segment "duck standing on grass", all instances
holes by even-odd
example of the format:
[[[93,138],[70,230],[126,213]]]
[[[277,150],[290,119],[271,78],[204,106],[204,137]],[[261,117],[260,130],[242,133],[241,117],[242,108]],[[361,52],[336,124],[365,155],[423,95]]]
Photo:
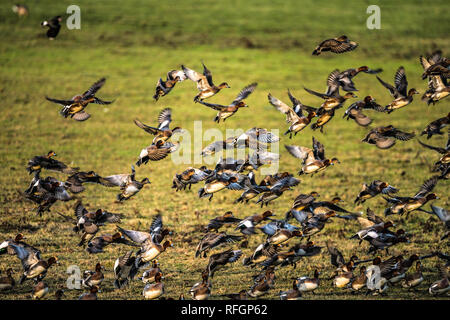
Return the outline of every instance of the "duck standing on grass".
[[[163,279],[163,274],[159,271],[155,276],[155,283],[147,283],[144,288],[143,290],[143,294],[144,298],[148,300],[152,300],[156,299],[160,297],[164,294],[165,290],[164,285],[165,284],[160,281]]]

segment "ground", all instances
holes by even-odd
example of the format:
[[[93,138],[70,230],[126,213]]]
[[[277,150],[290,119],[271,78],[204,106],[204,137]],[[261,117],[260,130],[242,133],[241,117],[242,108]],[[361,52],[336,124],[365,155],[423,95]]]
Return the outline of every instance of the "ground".
[[[99,255],[90,255],[77,245],[79,237],[56,212],[71,215],[74,202],[59,203],[41,217],[35,215],[34,205],[20,197],[31,179],[25,169],[28,159],[55,149],[60,160],[86,171],[93,170],[104,176],[128,172],[144,146],[149,145],[152,138],[133,124],[135,118],[154,125],[158,114],[165,106],[173,109],[173,124],[193,132],[194,120],[202,121],[203,130],[262,127],[280,130],[281,135],[287,128],[284,116],[268,104],[268,93],[288,103],[287,87],[305,104],[318,107],[322,100],[305,92],[303,86],[323,92],[328,74],[336,68],[345,69],[366,65],[372,68],[383,68],[382,79],[391,83],[398,66],[405,66],[409,87],[424,93],[427,83],[419,78],[423,71],[418,58],[440,48],[447,56],[450,50],[449,29],[444,1],[391,3],[372,1],[381,7],[381,30],[369,30],[366,26],[368,1],[351,5],[346,1],[260,1],[233,1],[223,2],[199,1],[167,2],[145,1],[78,1],[81,11],[81,30],[68,30],[64,23],[56,40],[50,42],[39,22],[59,14],[63,15],[72,1],[25,1],[30,10],[30,16],[18,18],[11,10],[14,1],[3,1],[0,10],[0,33],[2,40],[0,51],[1,140],[0,161],[0,225],[1,239],[13,238],[19,231],[26,235],[28,243],[41,249],[43,257],[58,256],[60,264],[50,269],[45,280],[53,291],[65,287],[68,266],[76,265],[83,271],[92,269],[99,260],[107,268],[99,299],[142,299],[143,284],[136,279],[128,290],[115,290],[113,286],[113,266],[115,259],[130,249],[123,245],[112,245]],[[233,205],[240,192],[224,191],[216,194],[211,202],[197,197],[198,184],[189,191],[176,193],[171,187],[174,174],[182,171],[190,165],[177,165],[168,158],[137,167],[137,179],[148,177],[152,182],[132,199],[121,204],[114,202],[118,190],[91,185],[80,196],[88,209],[102,208],[125,215],[121,227],[146,231],[153,215],[160,212],[167,226],[174,230],[173,246],[158,258],[165,275],[166,296],[176,298],[197,282],[208,259],[194,259],[195,248],[202,235],[201,229],[210,219],[230,210],[240,219],[264,210],[254,203]],[[363,182],[381,179],[400,189],[400,195],[413,195],[425,179],[431,176],[430,169],[439,154],[421,147],[416,139],[397,143],[392,149],[382,150],[361,142],[368,130],[342,118],[344,110],[340,109],[322,133],[307,128],[291,140],[283,135],[280,144],[280,171],[298,172],[300,163],[284,150],[284,143],[310,146],[312,135],[325,145],[327,156],[337,156],[342,163],[314,177],[300,177],[302,184],[267,206],[281,219],[298,193],[317,191],[324,200],[338,195],[346,201],[345,208],[364,212],[368,206],[381,216],[387,204],[380,196],[356,207],[353,202]],[[212,72],[216,83],[227,81],[230,87],[208,101],[228,104],[245,85],[258,81],[258,87],[247,101],[250,107],[243,109],[224,123],[214,124],[215,111],[192,102],[196,92],[194,84],[188,81],[178,84],[171,94],[154,103],[152,98],[157,80],[182,64],[200,71],[202,60]],[[315,268],[321,269],[323,281],[315,296],[306,293],[304,299],[373,299],[331,287],[328,277],[333,272],[325,247],[320,256],[302,260],[295,269],[288,267],[277,270],[276,286],[265,298],[278,300],[278,291],[291,288],[291,277],[312,275]],[[438,241],[444,229],[441,221],[422,212],[413,212],[409,218],[394,216],[393,221],[411,234],[411,243],[393,247],[390,254],[426,254],[436,249],[448,252],[448,241]],[[418,95],[411,105],[390,114],[366,112],[374,121],[371,127],[392,124],[405,131],[419,134],[428,123],[447,114],[450,99],[428,107]],[[45,100],[45,96],[65,99],[82,92],[102,76],[108,78],[98,97],[116,100],[109,106],[89,105],[88,110],[92,116],[88,121],[80,123],[60,116],[56,105]],[[311,239],[324,247],[326,240],[332,240],[348,259],[353,253],[362,258],[370,258],[367,245],[348,239],[359,227],[358,223],[333,219],[320,234]],[[255,270],[242,266],[242,260],[216,273],[211,298],[222,299],[221,295],[250,287]],[[400,288],[391,288],[383,299],[429,299],[428,286],[437,279],[436,258],[424,261],[425,280],[416,293]],[[321,40],[342,34],[360,43],[355,51],[338,55],[327,53],[317,57],[310,54]],[[370,94],[383,106],[391,101],[389,93],[373,75],[362,74],[355,78],[358,100]],[[0,293],[0,299],[28,299],[32,285],[28,282],[7,293]],[[434,204],[449,208],[448,181],[440,181],[434,191],[441,197]],[[17,280],[22,270],[17,257],[1,256],[0,269],[13,268]],[[249,255],[264,238],[260,235],[251,238],[244,255]],[[444,147],[447,136],[434,136],[428,143]],[[66,290],[66,298],[76,299],[83,290]],[[115,232],[114,224],[101,228],[100,234]],[[43,176],[50,175],[64,180],[64,175],[43,171]]]

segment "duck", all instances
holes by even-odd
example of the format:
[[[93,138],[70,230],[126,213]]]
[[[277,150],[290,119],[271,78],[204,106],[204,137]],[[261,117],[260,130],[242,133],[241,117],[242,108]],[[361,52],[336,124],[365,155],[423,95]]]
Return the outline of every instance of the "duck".
[[[240,108],[245,107],[249,107],[243,100],[247,98],[257,87],[257,83],[253,83],[243,88],[230,105],[224,105],[208,103],[200,100],[198,102],[208,107],[219,111],[214,119],[215,122],[219,123],[221,119],[223,121],[235,114]]]
[[[149,228],[149,232],[142,231],[128,230],[124,229],[119,226],[116,226],[118,230],[132,241],[138,244],[144,244],[147,240],[155,243],[160,243],[164,239],[166,235],[172,234],[172,231],[167,228],[165,228],[163,222],[161,213],[158,213],[152,217],[152,220]]]
[[[98,287],[96,286],[92,286],[89,291],[88,293],[84,293],[79,296],[78,300],[98,300],[97,293],[100,292]]]
[[[305,257],[311,257],[320,254],[322,247],[315,245],[314,241],[309,241],[305,244],[297,243],[288,250],[288,254],[285,258],[281,263],[281,267],[289,265],[293,266],[295,270],[297,262],[301,259]]]
[[[177,193],[180,190],[185,190],[188,186],[190,191],[192,185],[200,182],[210,177],[213,171],[209,169],[205,166],[199,168],[189,167],[180,174],[175,174],[173,179],[173,183],[172,188],[175,188]]]
[[[130,199],[130,198],[138,193],[146,184],[150,184],[151,183],[149,179],[145,178],[140,181],[133,181],[129,184],[126,187],[122,188],[122,193],[117,195],[117,199],[119,202]]]
[[[75,194],[78,193],[85,191],[85,187],[82,184],[87,183],[102,184],[102,177],[93,171],[83,172],[82,170],[81,172],[77,172],[71,175],[66,179],[65,184],[66,189]]]
[[[423,68],[425,69],[422,75],[422,80],[424,80],[428,77],[432,77],[433,76],[438,75],[444,78],[450,78],[450,72],[448,68],[450,65],[450,61],[448,58],[442,57],[442,51],[438,50],[434,52],[428,59],[422,56],[419,58]]]
[[[388,232],[390,227],[394,226],[394,224],[390,221],[383,222],[385,221],[376,224],[373,224],[367,227],[360,230],[350,237],[350,239],[359,239],[359,245],[367,237],[374,238],[378,237],[380,233],[384,232]]]
[[[145,124],[140,121],[141,120],[135,119],[134,122],[135,124],[146,132],[150,134],[155,136],[152,142],[152,145],[156,145],[158,141],[166,142],[171,138],[173,134],[180,133],[184,130],[180,127],[175,127],[172,129],[170,129],[170,124],[172,120],[172,112],[171,108],[164,108],[160,113],[158,117],[158,127],[152,127]]]
[[[212,74],[210,70],[202,63],[203,67],[203,75],[193,70],[188,68],[183,65],[181,67],[183,71],[187,78],[195,82],[200,93],[194,97],[194,102],[200,102],[215,95],[221,90],[225,88],[231,88],[226,82],[222,82],[219,86],[214,85],[212,78]]]
[[[209,297],[211,293],[212,285],[211,281],[209,279],[208,272],[206,269],[202,274],[202,282],[197,283],[193,285],[189,292],[194,300],[207,300]]]
[[[282,228],[282,229],[277,230],[275,234],[267,238],[267,242],[271,243],[276,245],[284,243],[291,239],[295,237],[302,237],[303,235],[302,231],[296,230],[291,231],[287,229]]]
[[[12,7],[12,11],[18,15],[19,17],[24,16],[28,16],[29,14],[29,10],[27,6],[22,4],[14,4]]]
[[[156,280],[156,276],[158,273],[162,273],[161,269],[159,268],[159,264],[157,260],[156,259],[152,261],[152,267],[149,269],[143,272],[142,276],[143,277],[139,278],[142,282],[146,284],[149,283],[154,283]]]
[[[450,291],[450,286],[449,275],[445,266],[438,266],[439,271],[440,279],[436,281],[431,284],[428,290],[429,294],[433,296],[441,295],[449,291]]]
[[[269,237],[273,237],[276,234],[281,230],[286,230],[290,232],[294,231],[299,230],[299,227],[293,225],[288,223],[286,219],[281,219],[279,220],[274,220],[262,226],[259,226],[258,229]]]
[[[256,298],[269,293],[267,292],[273,288],[275,284],[274,282],[275,278],[275,274],[271,271],[267,276],[259,281],[254,283],[252,287],[247,292],[248,296]]]
[[[145,263],[157,258],[159,255],[166,251],[168,247],[173,247],[173,244],[171,240],[167,240],[162,243],[163,244],[157,243],[155,243],[151,241],[147,240],[142,245],[139,253],[136,258],[137,262],[136,261],[137,265],[142,264],[140,263]]]
[[[211,177],[205,181],[205,186],[198,190],[198,194],[199,198],[208,197],[208,200],[211,201],[215,193],[216,193],[225,189],[236,190],[241,190],[245,187],[238,183],[239,179],[236,175],[230,176],[226,174],[215,175]]]
[[[424,281],[424,277],[422,272],[421,263],[422,262],[418,261],[416,263],[416,272],[405,276],[404,281],[402,285],[404,288],[413,289],[415,290],[417,286],[418,286]]]
[[[243,265],[245,266],[249,266],[254,267],[256,264],[261,263],[274,256],[278,253],[280,246],[268,242],[264,242],[257,246],[257,247],[251,256],[247,257],[243,259]]]
[[[397,140],[403,141],[407,141],[411,139],[415,136],[415,132],[409,133],[400,130],[396,128],[392,125],[384,126],[377,127],[371,130],[365,137],[362,141],[363,142],[374,145],[380,149],[388,149],[394,146]]]
[[[336,158],[329,159],[325,157],[325,153],[324,146],[317,140],[313,137],[312,139],[313,143],[313,147],[311,150],[310,148],[292,145],[285,145],[285,147],[290,154],[295,157],[302,160],[302,167],[298,174],[300,175],[309,174],[313,175],[324,170],[328,167],[332,165],[340,163],[340,161]]]
[[[164,294],[165,290],[164,285],[161,281],[162,277],[162,273],[158,272],[155,276],[155,283],[147,283],[143,289],[143,293],[144,299],[148,300],[152,300],[156,299],[160,297]]]
[[[79,169],[78,167],[73,168],[68,166],[62,162],[53,158],[56,157],[56,151],[50,150],[46,155],[36,156],[29,160],[26,169],[30,175],[35,172],[39,172],[43,169],[67,174],[72,175],[77,173]]]
[[[101,264],[102,263],[97,263],[95,267],[95,271],[92,271],[88,270],[84,272],[84,277],[82,281],[83,286],[87,287],[91,288],[89,287],[95,286],[100,287],[100,286],[104,279],[104,275],[101,271],[105,269]]]
[[[365,96],[364,100],[355,102],[350,105],[348,109],[344,112],[343,118],[350,119],[354,120],[359,126],[366,127],[372,123],[372,119],[362,113],[364,109],[368,109],[375,110],[379,112],[384,112],[384,108],[379,105],[372,96]]]
[[[245,218],[240,221],[235,229],[236,230],[238,230],[245,235],[250,235],[256,233],[255,226],[256,226],[263,221],[270,220],[270,217],[273,216],[273,212],[269,210],[268,210],[261,214],[255,214],[251,216]]]
[[[149,160],[150,161],[158,161],[166,158],[169,154],[174,152],[178,150],[179,146],[179,142],[171,143],[173,142],[163,142],[162,140],[158,140],[156,144],[153,144],[141,150],[138,161],[135,163],[138,167],[143,164],[147,164]]]
[[[261,209],[265,205],[267,206],[270,202],[282,196],[285,191],[293,190],[292,187],[297,186],[301,181],[293,177],[293,175],[288,172],[283,172],[272,177],[273,181],[270,186],[268,191],[265,192],[261,195],[256,203],[261,203]]]
[[[377,74],[383,71],[381,68],[375,69],[371,69],[366,66],[360,66],[362,67],[348,69],[343,71],[340,71],[337,69],[332,72],[329,77],[329,83],[330,85],[326,93],[330,94],[336,90],[336,88],[341,87],[345,91],[350,92],[355,91],[359,91],[355,87],[352,79],[361,72],[369,74]]]
[[[366,286],[367,280],[366,270],[366,266],[361,266],[360,269],[360,274],[352,279],[351,284],[351,288],[353,291],[351,292],[356,292],[360,290]]]
[[[298,281],[297,286],[300,292],[310,292],[314,294],[314,291],[318,288],[320,284],[320,280],[319,278],[320,272],[316,269],[314,272],[314,277],[310,278],[305,276],[297,279]]]
[[[335,113],[335,109],[328,110],[328,111],[322,108],[319,108],[318,113],[318,118],[316,122],[311,125],[311,129],[315,131],[315,130],[319,129],[321,133],[323,133],[323,129],[328,122],[334,117]]]
[[[49,40],[54,40],[59,33],[59,32],[61,28],[62,17],[60,16],[56,16],[48,20],[41,22],[41,26],[43,27],[47,27],[49,28],[46,33],[47,36]]]
[[[44,212],[49,211],[52,206],[58,201],[69,201],[74,199],[68,192],[65,186],[65,183],[53,177],[47,177],[44,179],[40,178],[40,174],[39,171],[34,173],[34,177],[31,182],[28,188],[24,191],[23,196],[27,199],[39,205],[36,209],[37,214],[41,216]]]
[[[294,200],[291,208],[285,215],[285,219],[288,220],[293,216],[298,222],[302,223],[309,217],[308,212],[305,211],[310,205],[316,201],[316,198],[320,197],[319,193],[313,191],[308,194],[299,194]]]
[[[388,194],[397,193],[398,189],[392,186],[388,183],[384,181],[379,180],[375,180],[368,184],[364,183],[362,186],[361,190],[354,201],[355,204],[361,204],[370,199],[380,194]]]
[[[431,192],[437,184],[438,178],[435,176],[424,181],[419,190],[413,197],[388,197],[390,198],[382,197],[389,203],[393,206],[386,208],[384,214],[386,216],[394,214],[402,214],[406,213],[408,217],[410,212],[417,210],[430,201],[438,199],[438,196],[434,193]]]
[[[85,111],[85,109],[89,103],[104,105],[112,104],[115,101],[105,101],[97,97],[96,96],[97,91],[102,88],[106,81],[106,78],[102,78],[96,82],[85,92],[81,95],[75,95],[72,99],[68,100],[60,100],[52,98],[46,97],[48,101],[59,104],[63,107],[59,113],[65,118],[69,117],[77,121],[86,121],[91,117],[90,114]]]
[[[208,271],[208,275],[211,279],[212,278],[217,270],[221,267],[225,266],[227,264],[235,262],[242,256],[242,251],[240,250],[236,250],[228,249],[228,250],[218,253],[211,255],[207,266],[206,269]]]
[[[428,85],[429,89],[426,91],[422,97],[422,100],[427,102],[428,105],[433,104],[447,97],[450,93],[450,88],[447,83],[447,79],[449,78],[450,74],[448,67],[450,64],[450,60],[441,56],[441,52],[436,51],[428,59],[420,55],[420,62],[424,70],[422,77],[423,80],[428,77]]]
[[[99,253],[103,252],[103,249],[110,244],[117,243],[132,245],[134,245],[124,238],[123,234],[119,232],[115,233],[111,235],[109,234],[105,234],[94,238],[90,241],[88,242],[86,250],[88,253],[93,254]]]
[[[318,109],[317,114],[319,116],[318,123],[323,112],[329,112],[341,108],[346,101],[351,98],[358,98],[353,92],[347,92],[342,97],[339,93],[339,87],[335,87],[335,91],[333,91],[328,94],[323,94],[309,89],[304,86],[305,91],[311,94],[319,97],[325,100],[322,104],[320,108]],[[332,90],[332,85],[328,82],[333,81],[330,77],[334,74],[330,74],[328,81],[327,91]],[[332,115],[334,116],[334,112]],[[322,126],[325,124],[324,122]]]
[[[102,209],[98,209],[94,211],[88,211],[84,206],[81,200],[78,200],[74,206],[74,212],[77,219],[76,222],[76,227],[74,228],[74,232],[83,231],[86,221],[91,221],[99,225],[103,225],[107,223],[121,223],[122,214],[112,213]]]
[[[133,280],[138,271],[138,267],[136,265],[136,258],[133,254],[133,251],[129,250],[123,255],[117,258],[114,264],[113,271],[114,269],[114,288],[121,289],[129,285],[130,281]]]
[[[293,104],[293,108],[289,106],[280,100],[276,98],[269,93],[268,95],[269,103],[282,113],[286,115],[286,122],[290,124],[289,129],[283,134],[285,135],[289,134],[290,139],[305,128],[310,124],[312,119],[317,116],[317,108],[311,107],[304,105],[290,93],[289,89],[288,91],[289,97]],[[303,115],[303,111],[309,113],[305,116]]]
[[[353,273],[352,271],[346,271],[348,272],[341,271],[343,272],[339,272],[334,278],[333,281],[333,285],[338,288],[346,288],[350,283],[353,278],[354,278]]]
[[[0,255],[5,254],[14,255],[18,254],[16,253],[17,251],[9,244],[13,244],[22,248],[23,250],[31,252],[33,257],[35,256],[39,259],[41,259],[41,254],[40,250],[24,242],[23,240],[27,239],[24,235],[23,233],[19,233],[12,239],[8,239],[0,243]]]
[[[205,229],[206,232],[214,231],[218,232],[218,231],[222,226],[241,222],[241,219],[237,218],[234,216],[232,211],[227,211],[222,215],[211,219]]]
[[[339,249],[338,249],[329,241],[326,242],[328,252],[330,255],[330,260],[331,264],[335,267],[337,271],[341,271],[348,272],[353,270],[355,265],[355,263],[358,259],[358,257],[354,255],[347,261],[344,258],[342,254]]]
[[[394,284],[395,284],[405,279],[406,273],[411,267],[415,261],[417,261],[421,258],[416,254],[414,254],[409,257],[410,258],[404,259],[402,255],[396,257],[396,258],[398,262],[397,268],[393,270],[388,274],[386,275],[386,279],[388,279],[389,283]]]
[[[410,243],[408,236],[403,229],[399,229],[394,232],[388,230],[384,232],[376,233],[375,236],[371,233],[367,234],[364,238],[364,240],[368,241],[371,245],[369,249],[368,253],[375,253],[379,250],[385,250],[388,255],[389,251],[389,247],[393,246],[399,243]]]
[[[45,296],[47,295],[49,290],[48,286],[45,282],[41,281],[34,286],[34,287],[32,295],[32,299],[36,300],[40,300]]]
[[[46,260],[41,259],[39,255],[31,249],[29,248],[16,245],[17,244],[10,243],[10,244],[16,252],[17,256],[21,260],[24,271],[22,276],[19,281],[19,284],[22,284],[25,280],[33,279],[37,282],[41,281],[46,275],[48,270],[51,266],[55,264],[60,264],[56,256],[52,256]]]
[[[258,184],[255,179],[255,175],[253,171],[250,171],[248,175],[247,174],[248,179],[248,183],[244,183],[244,190],[242,194],[233,202],[236,203],[247,203],[252,199],[264,193],[265,192],[270,191],[270,186],[267,185],[266,181],[263,180]]]
[[[337,54],[346,52],[354,50],[358,47],[358,43],[349,39],[346,35],[342,35],[342,36],[334,38],[327,39],[323,41],[316,47],[312,53],[312,55],[319,55],[323,52],[329,51]]]
[[[302,294],[298,287],[298,282],[300,281],[296,279],[293,281],[292,288],[292,289],[288,291],[280,291],[279,295],[281,300],[301,300],[302,298]]]
[[[445,116],[435,120],[428,124],[426,128],[421,132],[421,136],[426,135],[427,135],[427,139],[430,139],[433,135],[437,134],[439,135],[443,135],[443,133],[441,130],[449,124],[450,124],[450,113],[449,113]]]
[[[390,93],[394,98],[394,99],[390,104],[385,107],[385,112],[390,113],[396,110],[404,107],[410,104],[413,100],[413,94],[420,94],[416,89],[412,88],[407,91],[408,84],[404,67],[400,66],[397,70],[394,77],[394,81],[395,87],[385,82],[377,76],[376,76],[378,80],[384,87],[388,89]]]
[[[187,77],[185,73],[181,70],[172,70],[167,73],[166,81],[163,81],[162,78],[159,79],[156,85],[155,93],[153,97],[155,101],[158,101],[160,97],[166,96],[166,95],[170,93],[173,88],[175,87],[176,83],[181,82],[187,79]]]
[[[196,248],[195,257],[198,258],[203,254],[203,257],[207,257],[208,251],[216,247],[229,243],[233,243],[242,240],[242,236],[233,235],[229,235],[224,232],[219,233],[208,233],[204,236],[202,238]]]
[[[234,293],[223,295],[226,297],[232,300],[248,300],[248,295],[246,290],[244,289],[242,290],[240,290],[239,293]]]
[[[13,289],[15,285],[15,280],[12,275],[13,275],[13,271],[12,268],[8,268],[6,271],[6,276],[0,277],[0,291],[7,291]]]

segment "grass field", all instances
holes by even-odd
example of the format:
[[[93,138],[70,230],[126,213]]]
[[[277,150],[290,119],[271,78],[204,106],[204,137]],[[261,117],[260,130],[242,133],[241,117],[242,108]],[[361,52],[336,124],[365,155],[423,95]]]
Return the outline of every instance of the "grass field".
[[[143,284],[136,279],[128,289],[115,290],[113,286],[113,266],[115,259],[130,249],[123,245],[110,245],[99,255],[91,255],[76,245],[80,238],[56,212],[71,215],[74,202],[58,203],[41,217],[35,215],[33,204],[19,196],[31,179],[25,169],[28,159],[55,149],[59,160],[87,171],[92,170],[103,176],[128,172],[142,149],[150,144],[152,138],[133,124],[133,119],[138,118],[145,123],[154,124],[159,113],[165,106],[173,109],[173,125],[193,131],[194,121],[201,119],[203,130],[261,127],[286,131],[285,117],[267,103],[268,92],[288,103],[287,87],[305,104],[318,107],[322,100],[303,91],[303,86],[323,92],[328,74],[337,67],[342,70],[366,65],[384,70],[380,77],[391,84],[398,66],[405,66],[409,86],[423,93],[427,88],[420,76],[423,70],[417,58],[438,48],[448,55],[450,50],[447,2],[435,1],[426,4],[421,1],[364,1],[351,5],[346,1],[261,1],[229,1],[225,2],[197,1],[78,1],[81,11],[81,30],[68,30],[64,24],[56,40],[50,42],[39,24],[43,20],[65,12],[72,1],[23,1],[30,9],[29,17],[19,18],[10,10],[15,1],[7,0],[0,5],[0,96],[1,100],[0,129],[0,241],[22,232],[27,236],[27,243],[40,248],[44,258],[57,254],[61,264],[51,268],[45,279],[52,291],[65,287],[67,266],[77,265],[83,270],[92,270],[98,260],[107,268],[99,299],[142,299]],[[340,109],[322,133],[307,128],[291,140],[283,136],[280,143],[280,171],[298,172],[300,163],[285,151],[283,144],[310,146],[312,135],[325,145],[327,156],[337,156],[342,163],[312,178],[300,176],[301,184],[268,206],[281,219],[298,194],[316,191],[326,200],[338,195],[346,201],[344,207],[353,211],[365,211],[368,206],[381,216],[386,204],[381,196],[355,207],[353,202],[363,182],[381,179],[400,189],[400,195],[413,195],[425,179],[431,177],[430,168],[439,155],[418,145],[417,139],[398,143],[390,150],[381,150],[360,141],[369,130],[341,118],[344,110]],[[114,202],[118,190],[90,184],[80,196],[88,209],[102,208],[125,215],[121,227],[146,231],[153,215],[161,211],[165,224],[176,232],[171,238],[175,245],[158,258],[165,273],[166,297],[177,297],[197,282],[208,259],[194,259],[195,248],[202,234],[199,230],[211,219],[230,209],[239,218],[264,211],[254,203],[234,205],[233,201],[240,193],[227,190],[215,194],[212,202],[198,198],[197,191],[201,184],[194,185],[191,191],[177,193],[171,188],[173,175],[182,171],[189,165],[177,165],[168,158],[137,168],[137,179],[147,177],[153,182],[132,199],[121,204]],[[216,84],[226,80],[230,87],[208,101],[215,103],[229,103],[245,85],[258,81],[258,88],[247,100],[249,106],[218,126],[213,121],[216,112],[192,102],[197,90],[191,81],[182,82],[167,96],[155,103],[152,98],[157,80],[182,64],[201,72],[201,60],[212,70]],[[391,254],[426,254],[435,249],[448,253],[449,241],[439,242],[443,229],[441,221],[424,213],[413,212],[408,219],[392,216],[394,222],[412,234],[411,243],[392,247]],[[447,114],[450,99],[429,107],[416,96],[412,104],[391,114],[366,112],[374,120],[371,127],[392,124],[405,131],[419,134],[428,123]],[[85,90],[102,76],[108,77],[106,84],[99,93],[99,97],[116,102],[108,106],[89,105],[90,120],[81,123],[60,117],[57,106],[45,100],[45,95],[65,99]],[[347,259],[353,254],[369,259],[367,243],[360,246],[348,237],[359,229],[358,223],[334,219],[313,240],[321,246],[331,238]],[[278,299],[278,291],[291,288],[291,277],[310,275],[319,267],[325,280],[334,271],[325,247],[321,255],[301,261],[295,270],[290,267],[277,269],[276,287],[263,298]],[[250,287],[256,270],[244,267],[241,260],[216,274],[213,280],[212,299]],[[424,261],[425,280],[417,293],[400,288],[390,288],[386,299],[429,299],[428,286],[438,278],[435,258]],[[310,54],[320,40],[345,34],[360,44],[355,51],[338,55],[327,53],[317,57]],[[383,106],[391,101],[389,93],[372,75],[362,74],[355,78],[358,100],[370,94]],[[314,296],[305,293],[304,299],[382,299],[378,297],[355,295],[331,286],[331,281],[324,280]],[[366,7],[371,4],[379,4],[381,9],[381,30],[366,29]],[[0,299],[29,299],[32,287],[29,281],[10,292],[0,293]],[[434,191],[441,197],[433,203],[447,209],[449,205],[448,181],[440,181]],[[0,269],[13,268],[17,280],[23,269],[17,257],[1,256]],[[248,256],[263,239],[262,234],[250,237],[250,244],[243,254]],[[435,135],[428,143],[444,147],[447,138]],[[66,298],[76,299],[82,290],[65,290]],[[115,225],[105,225],[98,235],[114,232]],[[62,179],[66,177],[53,172],[43,172],[42,176],[50,175]]]

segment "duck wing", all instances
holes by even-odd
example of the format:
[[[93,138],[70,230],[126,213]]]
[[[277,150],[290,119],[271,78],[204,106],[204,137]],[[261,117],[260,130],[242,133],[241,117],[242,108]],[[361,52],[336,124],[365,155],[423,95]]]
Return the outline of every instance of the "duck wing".
[[[205,75],[199,73],[182,65],[181,67],[187,78],[195,82],[197,85],[198,90],[202,91],[206,90],[210,88],[208,81]]]
[[[59,104],[62,106],[66,106],[70,105],[74,103],[74,100],[62,100],[50,98],[46,96],[45,98],[49,101]]]
[[[212,78],[212,74],[210,70],[206,67],[204,63],[202,63],[204,69],[203,70],[203,74],[206,78],[208,82],[208,84],[212,87],[214,87],[214,84]]]
[[[171,117],[171,109],[169,108],[164,108],[160,113],[158,117],[158,124],[159,122],[158,130],[169,130],[169,126],[172,120]]]
[[[227,108],[229,107],[227,106],[216,104],[214,104],[202,101],[203,100],[199,100],[198,102],[206,106],[219,111],[223,110]]]
[[[286,104],[280,100],[274,97],[269,93],[268,96],[269,101],[272,106],[273,106],[279,111],[286,115],[286,122],[294,123],[295,122],[302,116],[302,112],[300,108],[299,113],[297,113],[290,107]]]
[[[438,181],[438,177],[436,176],[433,177],[425,181],[424,182],[417,193],[415,194],[413,198],[420,198],[424,196],[432,191],[436,185]]]
[[[425,147],[432,150],[436,151],[441,154],[445,154],[447,151],[446,149],[442,148],[429,145],[422,142],[418,139],[417,139],[420,144]]]
[[[339,80],[340,71],[337,69],[330,73],[327,79],[327,88],[326,95],[331,96],[339,96],[339,94],[340,78]],[[356,91],[356,89],[352,90],[346,90],[344,87],[344,90],[349,91]],[[350,82],[351,82],[351,80],[347,78]],[[345,81],[344,84],[346,84]]]
[[[323,144],[322,144],[317,140],[313,137],[312,139],[313,143],[313,150],[314,158],[318,160],[325,160],[325,152]]]
[[[398,68],[394,77],[394,83],[397,90],[402,96],[406,97],[407,95],[407,88],[408,84],[404,67],[402,66]]]
[[[304,86],[304,90],[305,90],[309,93],[313,95],[315,95],[323,99],[327,99],[330,98],[330,95],[326,94],[323,94],[309,89],[305,87]]]
[[[159,132],[160,132],[160,130],[156,128],[143,124],[142,122],[137,119],[135,119],[134,122],[137,126],[145,131],[150,134],[155,135]]]
[[[234,100],[231,104],[231,106],[235,106],[236,105],[240,102],[245,99],[256,89],[257,85],[257,83],[253,83],[247,86],[242,89]]]
[[[105,84],[106,80],[105,78],[101,78],[101,79],[94,83],[87,91],[83,93],[82,98],[83,96],[83,100],[94,96],[97,91]]]
[[[386,88],[388,89],[390,93],[394,98],[398,98],[400,94],[399,93],[395,87],[385,82],[380,78],[377,75],[376,77],[381,84]]]

